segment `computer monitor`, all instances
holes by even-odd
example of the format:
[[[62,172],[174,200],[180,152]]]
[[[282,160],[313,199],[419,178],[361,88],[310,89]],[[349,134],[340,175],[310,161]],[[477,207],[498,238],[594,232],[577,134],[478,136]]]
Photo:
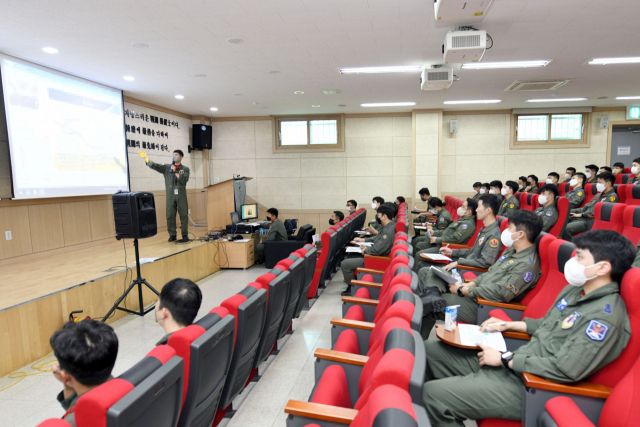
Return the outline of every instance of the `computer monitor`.
[[[258,205],[256,204],[243,204],[241,207],[241,219],[242,221],[251,220],[258,218]]]

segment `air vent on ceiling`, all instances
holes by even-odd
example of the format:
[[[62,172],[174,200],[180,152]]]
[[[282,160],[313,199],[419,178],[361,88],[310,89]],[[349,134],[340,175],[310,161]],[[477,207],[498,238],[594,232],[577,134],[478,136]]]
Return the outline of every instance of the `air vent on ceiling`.
[[[541,81],[525,81],[517,80],[507,87],[504,91],[545,91],[554,90],[564,85],[569,82],[568,78],[567,80]]]
[[[470,35],[453,36],[451,39],[451,48],[457,48],[480,47],[481,42],[481,38],[480,34],[468,34]]]
[[[431,71],[426,73],[428,82],[441,81],[445,81],[449,80],[449,72],[445,71]]]

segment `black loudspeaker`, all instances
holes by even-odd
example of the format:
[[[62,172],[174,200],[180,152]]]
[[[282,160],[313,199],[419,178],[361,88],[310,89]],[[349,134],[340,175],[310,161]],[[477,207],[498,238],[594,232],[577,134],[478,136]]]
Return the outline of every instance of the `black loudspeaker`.
[[[196,150],[211,149],[212,147],[212,127],[207,125],[194,124],[192,130],[192,148]]]
[[[112,200],[114,212],[116,239],[129,238],[138,238],[138,239],[151,237],[157,234],[157,224],[154,197],[153,193],[145,192],[120,192],[112,195]]]

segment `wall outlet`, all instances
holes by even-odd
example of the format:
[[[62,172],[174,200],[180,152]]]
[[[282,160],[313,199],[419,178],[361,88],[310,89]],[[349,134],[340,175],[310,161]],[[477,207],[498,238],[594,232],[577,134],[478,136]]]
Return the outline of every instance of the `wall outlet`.
[[[220,178],[218,177],[214,177],[214,183],[218,183],[220,182]]]
[[[10,230],[6,231],[5,232],[5,236],[6,240],[12,240],[12,234]]]
[[[191,212],[190,209],[188,209],[188,213],[190,216]]]

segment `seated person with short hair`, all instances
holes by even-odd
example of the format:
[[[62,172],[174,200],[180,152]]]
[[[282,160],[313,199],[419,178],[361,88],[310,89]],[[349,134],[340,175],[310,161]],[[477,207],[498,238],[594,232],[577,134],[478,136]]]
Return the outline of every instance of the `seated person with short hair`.
[[[355,269],[365,267],[364,255],[383,256],[387,256],[392,249],[395,237],[395,223],[393,220],[396,215],[391,203],[384,203],[378,207],[376,214],[376,220],[381,226],[381,232],[377,235],[366,239],[360,238],[353,239],[356,242],[373,242],[372,246],[368,247],[360,244],[361,254],[349,254],[350,256],[342,260],[341,265],[344,281],[348,286],[342,295],[350,295],[351,281],[355,279]]]
[[[627,185],[636,184],[640,183],[640,157],[633,160],[631,170],[631,174],[628,178],[626,183]]]
[[[548,174],[545,184],[550,184],[557,185],[557,184],[559,180],[559,174],[555,172],[552,172]]]
[[[503,199],[504,199],[501,193],[502,191],[503,185],[501,181],[499,180],[495,180],[490,182],[490,189],[489,194],[493,194],[497,197],[500,204],[502,204]]]
[[[164,330],[165,334],[155,345],[167,345],[170,335],[192,324],[196,317],[202,301],[202,294],[198,285],[188,279],[176,278],[166,283],[163,287],[157,301],[154,314],[157,322]]]
[[[514,195],[518,189],[518,185],[513,181],[506,181],[505,185],[501,188],[501,194],[504,198],[498,213],[498,216],[508,217],[516,211],[520,209],[519,201]]]
[[[288,237],[286,229],[282,221],[278,219],[278,210],[275,208],[271,208],[267,210],[267,221],[271,222],[268,233],[264,236],[262,238],[261,242],[268,241],[284,241],[288,240]],[[255,255],[256,263],[264,263],[264,243],[258,243],[255,247]]]
[[[541,274],[539,257],[534,244],[542,229],[542,220],[531,211],[520,210],[515,212],[509,219],[509,226],[501,235],[502,244],[508,248],[489,270],[469,283],[456,283],[447,286],[446,281],[434,282],[446,302],[431,304],[433,306],[444,306],[458,305],[458,321],[472,324],[477,322],[478,297],[497,302],[520,301],[529,290],[534,288]],[[425,306],[422,328],[423,336],[428,336],[437,319],[444,320],[444,311],[433,313],[433,316],[427,316],[427,311],[429,307]]]
[[[337,224],[343,220],[344,218],[344,214],[340,211],[334,211],[331,216],[329,220],[329,224],[333,226],[333,225]]]
[[[405,198],[403,196],[398,196],[394,201],[394,205],[395,203],[398,207],[403,203],[405,203]]]
[[[565,172],[565,180],[561,183],[566,184],[564,183],[569,183],[571,179],[575,174],[576,173],[576,169],[573,167],[568,167]]]
[[[375,219],[375,213],[374,215],[374,220],[371,221],[365,231],[367,231],[373,235],[377,235],[382,228]],[[372,209],[377,210],[386,201],[381,197],[377,196],[372,199],[371,205]]]
[[[532,194],[539,194],[538,181],[538,177],[535,175],[529,175],[527,178],[527,186],[524,191],[524,192]]]
[[[423,260],[420,256],[420,253],[433,253],[437,254],[443,242],[454,244],[465,244],[475,232],[476,224],[476,210],[478,206],[478,201],[468,198],[457,211],[459,219],[450,224],[445,230],[434,230],[430,238],[417,244],[415,248],[419,251],[414,253],[415,262],[414,267],[414,271],[418,272],[420,268],[426,266],[428,261]]]
[[[437,340],[425,341],[427,359],[423,402],[433,426],[462,426],[465,419],[497,418],[520,421],[522,415],[523,373],[529,373],[557,383],[574,383],[589,377],[617,358],[629,342],[631,331],[630,323],[625,304],[620,295],[620,281],[633,262],[634,248],[630,241],[621,235],[609,230],[595,230],[576,237],[577,255],[564,265],[565,276],[569,284],[561,292],[544,317],[537,319],[528,318],[503,325],[501,320],[492,317],[483,323],[484,330],[522,332],[531,335],[531,341],[514,351],[503,353],[480,344],[480,352],[453,347]]]
[[[442,201],[437,197],[430,197],[428,204],[430,213],[435,217],[435,221],[433,224],[426,222],[420,225],[426,226],[431,233],[435,230],[445,230],[453,221],[449,212],[445,209]],[[429,240],[429,237],[416,235],[413,239],[411,243],[416,253],[420,249],[417,249],[417,245],[421,243]]]
[[[518,178],[518,182],[519,192],[523,192],[526,190],[524,190],[527,186],[527,179],[525,176],[521,176]]]
[[[473,190],[474,194],[473,199],[476,200],[481,196],[480,191],[482,184],[481,182],[475,182],[473,185]]]
[[[419,216],[414,217],[413,221],[414,225],[416,223],[421,224],[427,221],[427,219],[431,217],[431,215],[428,210],[423,211],[415,207],[414,211],[416,210],[421,212]],[[428,188],[424,187],[419,190],[419,195],[422,202],[428,202],[432,196],[431,196]]]
[[[357,209],[357,203],[356,201],[352,199],[347,201],[347,205],[346,207],[348,212],[351,213],[355,212]]]
[[[488,183],[483,183],[480,190],[480,194],[490,194],[490,184]]]
[[[577,172],[572,178],[569,183],[572,189],[572,190],[566,193],[562,197],[568,198],[570,203],[570,209],[576,209],[580,207],[583,202],[585,198],[585,192],[583,186],[587,179],[585,175],[581,172]]]
[[[599,171],[599,173],[606,172],[613,173],[612,170],[612,168],[608,166],[602,166]]]
[[[597,165],[592,164],[590,165],[586,165],[585,168],[585,176],[587,177],[587,181],[585,185],[590,183],[594,183],[593,184],[597,183],[597,177],[599,169]]]
[[[111,373],[116,361],[119,345],[117,336],[111,326],[95,320],[88,319],[77,322],[70,321],[64,324],[62,328],[51,336],[50,343],[58,363],[52,366],[52,372],[55,378],[64,384],[64,390],[56,397],[66,412],[62,418],[76,427],[74,409],[80,396],[108,381],[111,377]]]
[[[595,206],[597,202],[618,203],[619,199],[613,186],[615,182],[615,177],[612,173],[604,172],[597,176],[597,188],[598,192],[591,201],[581,208],[571,209],[569,222],[565,228],[563,236],[564,240],[572,241],[574,234],[587,231],[588,227],[588,216],[594,216]]]
[[[542,219],[543,223],[542,231],[547,232],[554,226],[558,219],[559,215],[556,203],[559,193],[557,186],[552,184],[546,184],[539,189],[541,193],[538,200],[540,207],[533,212]]]
[[[615,162],[613,166],[612,173],[615,175],[624,173],[623,172],[625,167],[623,162]]]

